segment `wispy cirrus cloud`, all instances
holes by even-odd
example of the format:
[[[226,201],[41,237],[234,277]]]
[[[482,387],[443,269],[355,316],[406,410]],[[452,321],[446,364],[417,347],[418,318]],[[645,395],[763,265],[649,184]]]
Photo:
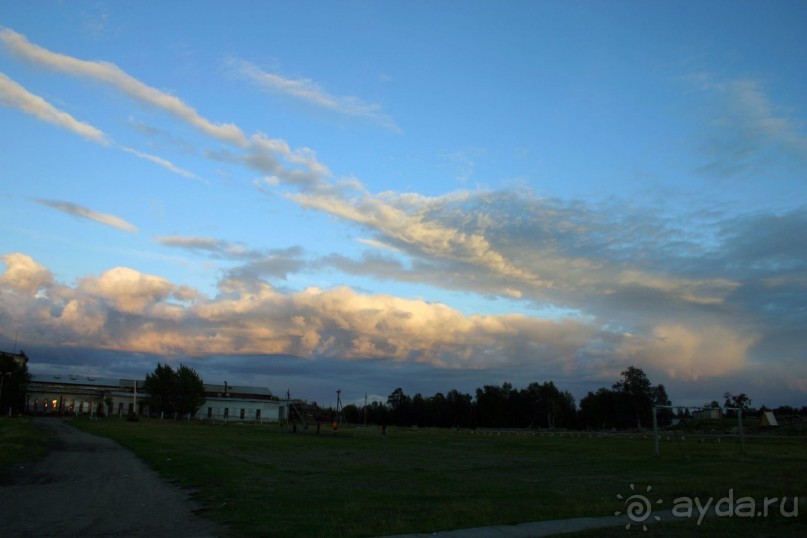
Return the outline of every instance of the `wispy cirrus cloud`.
[[[110,62],[81,60],[64,54],[56,53],[29,42],[25,36],[5,27],[0,32],[0,40],[17,56],[27,61],[43,67],[72,75],[86,77],[109,84],[138,101],[163,110],[193,126],[202,132],[217,139],[244,147],[248,145],[247,138],[239,128],[232,124],[217,124],[200,115],[196,110],[178,98],[143,83]]]
[[[158,156],[139,151],[129,147],[125,147],[121,146],[120,149],[123,151],[156,164],[174,173],[187,178],[202,181],[196,174],[185,169],[178,167],[168,160]]]
[[[327,167],[318,161],[314,151],[306,147],[294,149],[284,140],[270,137],[259,132],[247,137],[236,124],[214,124],[180,99],[146,84],[109,62],[83,60],[49,50],[29,42],[26,37],[8,28],[2,28],[0,32],[0,41],[17,57],[38,66],[75,76],[85,77],[103,82],[143,103],[164,111],[208,136],[236,147],[237,151],[222,148],[206,152],[207,157],[216,160],[241,164],[291,184],[305,188],[320,188],[323,181],[331,175]],[[163,159],[135,150],[137,155],[182,175],[192,174]]]
[[[70,131],[92,141],[106,145],[110,143],[104,132],[88,123],[77,120],[69,114],[58,109],[39,96],[32,93],[2,73],[0,73],[0,103],[18,109],[39,119]]]
[[[182,249],[198,254],[208,255],[215,259],[232,260],[238,261],[242,264],[231,268],[227,271],[228,277],[242,281],[255,282],[266,277],[287,278],[288,274],[300,271],[308,264],[302,257],[304,253],[302,247],[291,247],[283,249],[260,250],[248,248],[245,244],[210,237],[190,236],[164,236],[155,238],[158,243],[167,247]]]
[[[136,233],[139,228],[121,218],[111,214],[103,213],[96,211],[75,203],[65,201],[42,199],[34,199],[34,201],[40,204],[60,211],[76,217],[89,220],[130,233]]]
[[[684,78],[689,84],[700,91],[712,94],[718,98],[719,104],[708,129],[701,150],[708,160],[698,171],[724,178],[742,176],[760,168],[761,164],[772,159],[779,161],[793,159],[801,165],[807,162],[807,134],[803,129],[803,123],[796,118],[797,111],[786,110],[776,104],[763,84],[757,80],[749,78],[721,80],[708,73],[700,72]]]
[[[72,132],[88,140],[107,146],[112,145],[112,140],[101,130],[88,123],[77,120],[69,114],[58,109],[43,98],[30,92],[22,86],[0,72],[0,103],[15,108],[32,115],[42,120]],[[124,146],[115,146],[120,150],[149,161],[174,173],[190,179],[201,180],[194,173],[179,167],[164,158]]]
[[[179,248],[195,252],[200,252],[208,254],[218,258],[233,258],[240,259],[253,258],[259,255],[257,252],[244,246],[243,244],[210,237],[192,236],[160,236],[155,239],[161,245],[174,248]]]
[[[238,74],[247,78],[266,90],[285,95],[312,106],[342,115],[368,120],[396,132],[402,131],[391,116],[383,112],[381,105],[374,103],[369,103],[352,96],[337,96],[330,93],[315,81],[307,78],[291,78],[263,70],[251,62],[239,59],[230,59],[229,64]]]

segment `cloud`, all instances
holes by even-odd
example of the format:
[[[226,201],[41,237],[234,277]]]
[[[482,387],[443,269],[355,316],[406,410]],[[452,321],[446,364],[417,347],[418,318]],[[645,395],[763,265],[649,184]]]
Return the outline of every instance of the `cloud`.
[[[34,296],[41,289],[49,287],[53,284],[53,276],[51,272],[43,266],[34,261],[31,257],[18,253],[12,253],[0,256],[0,258],[7,267],[6,271],[0,277],[0,286],[21,292],[29,296]]]
[[[629,337],[624,340],[621,351],[629,362],[652,365],[655,369],[665,372],[669,377],[695,381],[704,378],[724,376],[747,368],[749,352],[759,336],[733,328],[716,324],[708,325],[694,325],[682,323],[656,326],[651,337]]]
[[[258,171],[267,176],[258,182],[258,188],[273,187],[281,184],[305,190],[317,191],[330,188],[326,181],[331,175],[330,170],[318,161],[315,152],[308,148],[293,149],[283,140],[270,138],[260,132],[251,136],[249,145],[243,153],[236,153],[222,149],[207,152],[207,157],[219,161],[236,163]]]
[[[131,352],[181,354],[200,356],[223,354],[283,354],[303,357],[348,360],[380,359],[453,368],[486,368],[495,365],[540,361],[561,361],[574,355],[597,330],[572,321],[558,322],[515,316],[467,316],[443,304],[404,299],[382,294],[364,295],[344,287],[327,290],[312,288],[285,294],[265,283],[232,278],[221,281],[216,298],[206,298],[191,289],[176,285],[163,278],[119,266],[96,276],[84,276],[73,288],[53,281],[51,273],[25,255],[9,254],[2,258],[8,269],[0,278],[0,294],[15,291],[16,301],[0,305],[0,316],[22,324],[36,318],[39,345],[73,345],[96,346]]]
[[[87,61],[51,51],[29,42],[26,37],[5,27],[0,32],[0,41],[18,57],[33,64],[72,75],[85,77],[106,83],[136,100],[166,112],[210,137],[238,148],[236,152],[223,148],[207,151],[207,157],[215,160],[236,163],[252,168],[297,188],[312,189],[322,189],[326,185],[325,181],[331,174],[327,167],[317,161],[315,152],[309,148],[292,149],[286,141],[269,137],[262,133],[255,133],[248,138],[236,124],[216,124],[205,118],[177,97],[167,94],[136,79],[115,65],[107,62]],[[5,85],[0,78],[0,97],[13,103],[32,101],[45,117],[58,121],[85,136],[94,136],[101,142],[102,133],[85,124],[70,121],[70,117],[57,112],[53,114],[30,94],[31,98],[21,98],[16,84],[10,81]],[[126,147],[122,149],[186,177],[196,178],[192,173],[173,165],[170,161]]]
[[[423,197],[413,203],[410,197],[401,198],[390,193],[379,196],[373,196],[367,193],[354,198],[349,198],[336,194],[300,193],[289,197],[304,207],[317,209],[367,227],[379,233],[385,242],[416,255],[431,259],[444,260],[468,264],[502,278],[510,279],[537,287],[551,285],[526,268],[517,266],[497,251],[483,234],[459,229],[448,225],[440,219],[430,218],[427,213],[433,201]]]
[[[131,314],[142,314],[146,308],[163,302],[176,291],[176,287],[164,278],[146,274],[124,267],[118,267],[104,272],[98,277],[85,277],[78,282],[78,292],[89,299],[93,298],[108,302],[112,309],[122,313]]]
[[[236,126],[231,124],[216,124],[203,117],[194,109],[178,98],[143,83],[128,74],[112,63],[97,61],[88,61],[53,52],[29,42],[26,37],[5,27],[0,32],[0,40],[17,56],[31,63],[50,69],[77,76],[87,77],[109,84],[138,101],[160,109],[180,119],[204,133],[221,141],[244,147],[248,144],[245,134]]]
[[[127,147],[120,147],[121,150],[156,164],[174,173],[190,179],[200,180],[200,178],[193,173],[189,171],[176,166],[166,159]]]
[[[485,383],[502,374],[511,380],[520,372],[544,372],[553,379],[613,380],[630,363],[645,368],[650,376],[685,384],[695,379],[712,387],[718,380],[732,378],[737,382],[761,368],[783,382],[788,377],[786,365],[804,355],[805,346],[799,332],[786,336],[790,353],[781,359],[769,354],[757,355],[761,344],[771,348],[782,335],[776,332],[779,323],[798,318],[800,310],[783,312],[769,322],[749,308],[743,315],[721,316],[712,305],[697,303],[682,311],[664,304],[645,306],[644,320],[628,333],[620,327],[621,316],[608,320],[581,317],[555,320],[519,314],[466,315],[446,305],[382,294],[362,294],[345,287],[284,292],[253,276],[231,272],[220,282],[214,298],[162,278],[121,266],[81,278],[73,287],[56,281],[49,270],[24,254],[14,253],[0,257],[7,269],[0,277],[0,338],[11,339],[14,326],[26,326],[26,338],[41,346],[107,349],[123,352],[199,358],[249,356],[271,361],[278,356],[320,361],[381,363],[431,368],[436,373],[486,371]],[[228,244],[197,238],[176,238],[167,242],[187,247],[226,251]],[[803,281],[775,283],[792,291],[804,294]],[[244,267],[268,262],[270,253],[260,260],[248,260]],[[284,257],[277,251],[276,263]],[[294,260],[294,251],[285,257]]]
[[[135,233],[139,230],[133,225],[121,218],[114,215],[102,213],[92,210],[78,204],[64,201],[38,199],[34,199],[38,203],[77,217],[90,220],[124,231],[131,233]]]
[[[243,244],[226,241],[208,237],[170,236],[164,236],[156,238],[157,242],[164,246],[184,249],[197,252],[202,252],[210,254],[218,258],[253,258],[258,256],[258,253],[245,247]]]
[[[230,64],[236,72],[258,84],[261,88],[288,96],[315,107],[347,116],[366,119],[397,132],[402,131],[391,117],[382,112],[382,107],[377,104],[365,102],[358,98],[350,96],[335,96],[330,94],[317,83],[310,79],[293,79],[259,69],[256,65],[244,60],[232,59]]]
[[[199,254],[206,254],[214,258],[241,261],[241,265],[231,268],[227,271],[228,277],[244,282],[258,281],[268,277],[286,279],[289,273],[298,272],[309,264],[302,257],[304,253],[302,248],[294,247],[264,251],[251,249],[242,244],[209,237],[165,236],[156,239],[163,246],[183,249]]]
[[[707,73],[697,73],[685,78],[689,83],[700,91],[710,94],[718,99],[717,107],[701,148],[708,162],[699,167],[698,171],[723,178],[744,177],[759,171],[761,165],[776,161],[782,162],[795,161],[801,166],[807,161],[807,135],[803,131],[794,111],[785,111],[774,103],[761,82],[750,78],[727,80],[720,80]]]
[[[461,192],[439,197],[428,197],[412,194],[382,193],[376,196],[360,189],[357,195],[342,191],[296,193],[288,196],[304,207],[317,209],[362,226],[378,235],[376,241],[394,248],[412,259],[411,269],[395,271],[408,280],[423,280],[410,273],[425,274],[432,284],[490,295],[513,297],[574,308],[589,308],[592,298],[611,303],[617,298],[637,297],[637,293],[682,303],[719,305],[738,285],[730,279],[676,274],[659,262],[687,256],[687,249],[697,250],[694,240],[679,239],[673,252],[665,252],[668,243],[661,239],[662,235],[677,237],[683,232],[660,219],[622,207],[598,209],[575,202],[571,203],[536,197],[527,191]]]
[[[109,144],[106,135],[100,130],[87,123],[76,120],[69,114],[59,110],[39,96],[29,92],[22,86],[0,73],[0,102],[10,107],[16,108],[26,113],[37,117],[42,120],[73,132],[89,140],[103,144]]]

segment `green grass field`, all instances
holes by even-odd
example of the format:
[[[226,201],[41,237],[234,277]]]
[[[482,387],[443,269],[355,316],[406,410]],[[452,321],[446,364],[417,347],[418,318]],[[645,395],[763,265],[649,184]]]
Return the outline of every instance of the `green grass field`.
[[[616,494],[631,495],[630,484],[653,500],[663,499],[658,509],[670,509],[676,497],[722,498],[732,489],[736,498],[747,496],[756,499],[807,496],[807,440],[747,437],[746,454],[740,454],[736,437],[709,438],[700,444],[692,432],[686,432],[686,441],[662,435],[660,458],[653,457],[652,437],[639,435],[629,438],[591,438],[586,434],[484,434],[427,429],[389,429],[385,437],[377,427],[342,428],[335,436],[325,427],[320,434],[282,431],[275,425],[204,424],[142,419],[138,422],[78,418],[72,423],[87,431],[116,439],[169,479],[190,490],[205,507],[205,515],[229,525],[235,536],[373,536],[410,532],[420,532],[586,516],[610,515],[625,507]],[[800,513],[798,518],[707,519],[698,527],[694,519],[654,525],[642,536],[687,536],[696,530],[711,536],[807,536],[807,513]],[[45,454],[49,437],[24,418],[0,418],[0,469]],[[578,536],[623,536],[627,531],[623,528],[587,532]]]
[[[47,444],[50,437],[46,432],[35,428],[27,417],[0,417],[0,471],[7,468],[14,463],[34,461],[44,455],[47,451]]]
[[[671,508],[671,500],[681,496],[724,497],[732,487],[736,496],[767,497],[807,495],[807,442],[749,439],[743,456],[735,440],[716,443],[663,441],[660,459],[653,456],[651,438],[626,439],[527,435],[483,435],[443,430],[389,429],[385,437],[377,427],[341,429],[336,436],[323,428],[323,434],[281,432],[276,425],[213,425],[153,420],[130,422],[113,419],[98,421],[79,419],[73,423],[86,431],[113,438],[130,448],[163,475],[194,492],[195,498],[207,506],[205,515],[229,525],[236,536],[372,536],[410,532],[421,532],[584,516],[610,515],[624,507],[616,494],[630,494],[629,484],[644,492],[647,485],[652,486],[652,496],[668,501],[662,508]],[[802,519],[754,521],[754,528],[771,529],[777,536],[784,529],[806,530]],[[726,528],[726,535],[738,536],[737,522],[707,521],[704,528]]]

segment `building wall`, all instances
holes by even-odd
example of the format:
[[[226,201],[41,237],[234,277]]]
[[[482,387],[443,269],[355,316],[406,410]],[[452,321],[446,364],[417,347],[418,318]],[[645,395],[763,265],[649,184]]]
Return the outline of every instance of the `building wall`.
[[[285,408],[279,401],[273,400],[234,398],[219,398],[209,397],[196,414],[194,418],[201,420],[224,421],[278,422],[285,417]]]
[[[139,415],[149,416],[150,410],[147,402],[148,394],[139,390],[134,398],[133,381],[84,378],[77,376],[49,376],[47,380],[34,380],[29,386],[27,394],[27,413],[37,415],[76,415],[80,414],[93,415],[125,416],[133,412]],[[246,391],[236,396],[229,395],[223,396],[214,392],[210,395],[194,417],[199,420],[269,422],[277,422],[286,418],[285,407],[277,400],[267,398],[268,390],[259,388],[243,387],[255,391],[256,395],[250,398]],[[106,403],[111,398],[111,406]]]
[[[27,399],[27,413],[34,415],[74,415],[78,414],[99,415],[127,415],[134,410],[135,402],[131,394],[124,393],[112,394],[106,391],[102,393],[94,388],[67,387],[63,388],[55,387],[51,388],[29,387]],[[138,396],[136,403],[138,414],[146,415],[149,411],[145,398]],[[112,405],[108,406],[104,401],[107,397],[112,399]]]

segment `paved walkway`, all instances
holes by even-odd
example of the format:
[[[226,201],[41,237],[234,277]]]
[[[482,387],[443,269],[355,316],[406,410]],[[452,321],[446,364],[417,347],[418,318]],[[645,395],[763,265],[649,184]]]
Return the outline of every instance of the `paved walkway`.
[[[394,535],[386,538],[417,538],[434,537],[457,538],[530,538],[552,536],[564,533],[574,532],[611,527],[625,526],[624,518],[612,516],[611,517],[595,518],[588,517],[563,520],[526,523],[515,525],[507,525],[442,531],[431,533]]]
[[[186,492],[166,481],[128,450],[111,440],[81,432],[58,418],[36,418],[33,423],[38,427],[50,429],[55,435],[54,446],[45,458],[33,464],[19,464],[0,476],[0,534],[4,537],[91,537],[114,536],[139,537],[204,537],[225,536],[227,530],[193,513],[198,507],[193,504]]]
[[[413,534],[407,534],[392,536],[385,538],[423,538],[427,537],[456,538],[531,538],[553,536],[566,533],[613,527],[625,526],[628,521],[625,516],[607,516],[603,517],[584,517],[571,519],[525,523],[516,525],[505,525],[443,531],[433,533]]]

